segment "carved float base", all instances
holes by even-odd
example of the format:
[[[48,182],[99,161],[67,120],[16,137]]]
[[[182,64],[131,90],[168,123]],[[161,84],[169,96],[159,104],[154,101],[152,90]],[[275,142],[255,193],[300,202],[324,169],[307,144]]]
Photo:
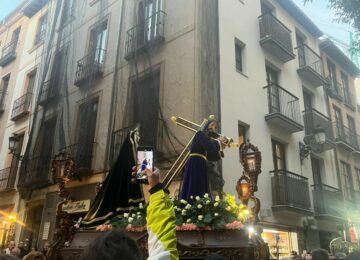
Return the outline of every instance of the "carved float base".
[[[246,260],[261,259],[267,259],[263,257],[259,257],[258,250],[262,245],[255,239],[249,240],[248,235],[244,230],[233,230],[211,231],[206,230],[202,231],[177,231],[178,247],[180,259],[202,259],[209,254],[216,253],[222,255],[227,259],[235,260],[240,259]],[[87,245],[93,240],[100,236],[104,235],[104,232],[92,231],[77,231],[68,247],[61,249],[61,255],[64,260],[78,259]],[[142,253],[142,258],[147,259],[147,232],[124,232],[137,241],[139,247]]]

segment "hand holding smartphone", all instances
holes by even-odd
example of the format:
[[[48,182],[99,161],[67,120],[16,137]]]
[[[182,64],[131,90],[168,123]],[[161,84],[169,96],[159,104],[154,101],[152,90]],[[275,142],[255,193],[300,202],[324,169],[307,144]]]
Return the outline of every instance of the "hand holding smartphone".
[[[153,170],[154,168],[154,163],[153,165],[154,159],[154,151],[153,147],[147,146],[140,146],[137,148],[137,152],[136,177],[136,182],[139,183],[147,184],[148,182],[147,176],[143,173],[145,169],[148,169]]]

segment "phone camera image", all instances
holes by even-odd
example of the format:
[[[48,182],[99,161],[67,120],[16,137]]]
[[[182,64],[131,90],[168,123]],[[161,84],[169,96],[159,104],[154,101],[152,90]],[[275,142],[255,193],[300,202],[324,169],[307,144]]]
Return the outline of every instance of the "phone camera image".
[[[137,171],[136,178],[138,182],[142,183],[146,183],[147,181],[147,176],[142,173],[146,170],[144,169],[148,169],[152,170],[153,168],[153,149],[150,147],[147,148],[143,147],[139,147],[137,153]]]

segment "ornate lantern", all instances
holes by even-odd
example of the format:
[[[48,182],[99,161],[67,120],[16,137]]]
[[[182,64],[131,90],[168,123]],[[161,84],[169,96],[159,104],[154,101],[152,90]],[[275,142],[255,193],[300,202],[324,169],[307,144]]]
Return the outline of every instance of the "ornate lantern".
[[[239,149],[240,161],[243,166],[245,174],[249,175],[251,184],[254,192],[258,190],[257,186],[257,182],[258,176],[261,172],[261,153],[256,146],[253,145],[249,142],[245,142],[247,143],[242,144],[240,148]]]
[[[74,169],[74,162],[70,156],[65,152],[63,151],[56,155],[52,161],[51,166],[52,175],[55,182],[57,182],[59,187],[60,197],[66,198],[69,194],[67,190],[65,188],[65,183],[67,183],[72,177]]]
[[[251,196],[250,185],[249,178],[244,175],[243,174],[239,180],[238,180],[237,184],[236,189],[238,193],[238,196],[241,201],[243,205],[247,206],[248,204],[248,202]]]

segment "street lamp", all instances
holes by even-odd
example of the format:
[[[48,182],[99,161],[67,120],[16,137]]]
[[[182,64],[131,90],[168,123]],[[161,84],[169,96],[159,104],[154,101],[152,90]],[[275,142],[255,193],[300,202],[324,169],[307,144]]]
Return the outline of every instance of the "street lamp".
[[[13,134],[13,135],[9,137],[9,147],[8,145],[9,153],[11,154],[15,157],[21,161],[22,159],[23,161],[23,156],[20,155],[15,152],[18,151],[20,142],[20,138],[19,135],[15,134]]]
[[[319,125],[314,129],[314,138],[317,145],[322,146],[326,141],[326,133],[324,128]],[[307,158],[313,150],[313,148],[309,145],[299,142],[300,157],[301,163],[302,164],[303,164],[303,160]]]

